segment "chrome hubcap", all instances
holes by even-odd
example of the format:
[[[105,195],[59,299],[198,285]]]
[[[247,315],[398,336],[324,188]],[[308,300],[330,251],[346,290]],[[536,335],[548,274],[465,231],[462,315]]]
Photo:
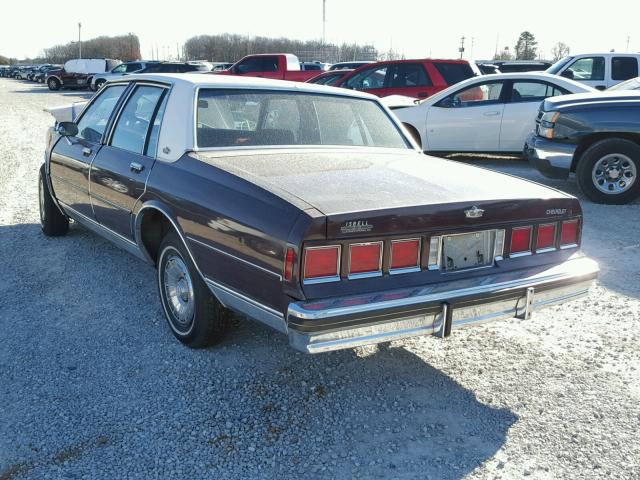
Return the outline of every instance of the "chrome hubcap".
[[[186,265],[182,258],[175,254],[170,254],[164,266],[164,290],[167,301],[173,315],[179,324],[178,327],[186,327],[190,325],[193,319],[195,309],[194,298],[194,291],[192,281]]]
[[[626,155],[616,153],[607,155],[598,160],[595,164],[592,171],[592,180],[597,189],[606,194],[618,194],[629,190],[636,180],[637,174],[636,164]]]

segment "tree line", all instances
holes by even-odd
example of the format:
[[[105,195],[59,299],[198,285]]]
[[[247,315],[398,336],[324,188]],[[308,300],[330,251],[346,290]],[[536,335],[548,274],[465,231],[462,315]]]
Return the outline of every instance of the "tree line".
[[[357,60],[376,60],[378,56],[377,50],[371,45],[348,44],[344,43],[340,45],[330,44],[324,44],[319,40],[311,40],[305,41],[283,38],[254,37],[246,35],[224,33],[215,35],[200,35],[189,38],[184,45],[183,52],[187,60],[204,60],[226,62],[234,62],[247,55],[252,54],[281,52],[295,54],[303,61],[327,61],[333,63],[340,61]]]
[[[507,45],[502,51],[496,51],[493,60],[535,60],[538,54],[537,49],[538,42],[530,31],[523,31],[520,35],[512,53]],[[553,46],[551,53],[554,62],[570,54],[570,49],[568,45],[560,41]]]

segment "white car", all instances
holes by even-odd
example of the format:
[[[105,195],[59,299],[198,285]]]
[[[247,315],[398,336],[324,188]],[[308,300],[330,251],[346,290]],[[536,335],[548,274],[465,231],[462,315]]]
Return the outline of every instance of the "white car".
[[[528,133],[534,128],[536,115],[541,101],[548,97],[574,93],[593,92],[593,88],[571,80],[541,72],[525,72],[521,73],[486,75],[465,80],[433,95],[415,106],[393,109],[394,113],[409,131],[424,151],[439,152],[521,152]]]

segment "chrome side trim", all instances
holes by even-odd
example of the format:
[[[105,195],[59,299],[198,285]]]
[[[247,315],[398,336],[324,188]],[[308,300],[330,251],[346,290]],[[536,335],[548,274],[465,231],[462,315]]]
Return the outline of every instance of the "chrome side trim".
[[[114,203],[99,195],[94,194],[96,193],[91,193],[91,199],[99,201],[112,207],[117,209],[118,210],[130,213],[130,212],[129,208],[124,207],[118,204]]]
[[[196,239],[190,236],[185,237],[191,241],[195,243],[238,261],[252,267],[271,275],[276,277],[282,282],[282,275],[278,273],[253,263],[209,244]]]
[[[278,311],[259,302],[215,281],[207,277],[204,277],[207,285],[224,307],[238,312],[267,325],[282,333],[288,333],[287,325],[283,313]]]
[[[147,260],[138,244],[98,223],[64,203],[60,202],[61,205],[67,216],[71,218],[88,229],[110,241],[140,259]]]

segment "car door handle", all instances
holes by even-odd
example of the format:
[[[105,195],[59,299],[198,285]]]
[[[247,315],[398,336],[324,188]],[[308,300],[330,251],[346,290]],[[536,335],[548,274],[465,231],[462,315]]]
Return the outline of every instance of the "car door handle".
[[[130,165],[130,170],[135,173],[139,173],[143,171],[144,167],[143,165],[137,162],[131,162]]]
[[[498,111],[493,111],[489,112],[485,112],[484,115],[485,116],[495,116],[500,114],[500,112]]]
[[[598,90],[602,91],[606,90],[606,86],[604,85],[597,85],[599,86],[594,87]]]
[[[92,150],[90,148],[86,147],[82,149],[82,154],[86,157],[90,156],[92,154]]]

